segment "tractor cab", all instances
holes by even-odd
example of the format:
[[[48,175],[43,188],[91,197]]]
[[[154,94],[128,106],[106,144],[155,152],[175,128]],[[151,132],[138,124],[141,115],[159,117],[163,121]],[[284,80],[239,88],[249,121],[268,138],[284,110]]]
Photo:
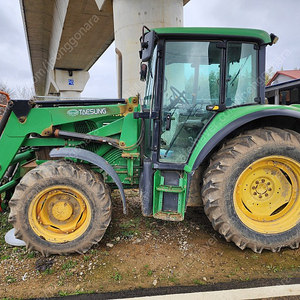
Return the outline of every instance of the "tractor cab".
[[[262,30],[214,28],[166,28],[156,29],[151,31],[144,27],[141,39],[141,79],[146,81],[145,97],[142,104],[143,116],[146,120],[146,130],[144,150],[145,156],[150,159],[154,167],[154,171],[162,182],[169,181],[171,185],[179,182],[183,175],[178,173],[183,170],[202,135],[206,134],[206,128],[218,113],[239,106],[264,104],[264,81],[265,47],[273,42],[271,36]],[[162,179],[166,174],[171,180]]]
[[[265,46],[271,42],[270,37],[266,32],[258,30],[251,30],[251,39],[249,38],[250,30],[244,29],[227,30],[223,28],[163,28],[143,33],[141,40],[142,48],[141,52],[142,64],[144,71],[146,67],[143,63],[147,62],[146,89],[143,105],[144,111],[149,111],[157,117],[157,126],[150,125],[153,131],[152,142],[155,147],[151,147],[151,141],[145,149],[158,148],[156,158],[158,163],[171,163],[182,164],[186,163],[201,134],[209,122],[217,113],[228,108],[245,105],[256,105],[264,102],[264,80]],[[159,138],[153,136],[158,134]]]

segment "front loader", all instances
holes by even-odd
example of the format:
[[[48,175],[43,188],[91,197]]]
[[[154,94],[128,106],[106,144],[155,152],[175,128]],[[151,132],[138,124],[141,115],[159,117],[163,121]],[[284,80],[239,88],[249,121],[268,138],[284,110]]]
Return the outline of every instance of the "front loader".
[[[143,26],[140,55],[141,61],[141,80],[146,81],[145,96],[125,99],[45,100],[41,101],[10,100],[0,122],[0,169],[2,205],[9,204],[10,210],[9,221],[14,225],[16,237],[25,241],[28,248],[37,250],[46,256],[53,254],[83,253],[101,240],[111,219],[111,189],[120,190],[123,210],[126,214],[126,200],[123,189],[139,187],[142,212],[144,216],[173,221],[183,221],[187,207],[204,205],[205,211],[215,230],[242,249],[249,248],[258,253],[265,249],[275,252],[284,247],[298,248],[300,239],[300,204],[299,186],[300,178],[300,104],[289,106],[266,104],[264,93],[266,47],[275,43],[278,37],[260,30],[220,28],[165,28],[150,30]]]

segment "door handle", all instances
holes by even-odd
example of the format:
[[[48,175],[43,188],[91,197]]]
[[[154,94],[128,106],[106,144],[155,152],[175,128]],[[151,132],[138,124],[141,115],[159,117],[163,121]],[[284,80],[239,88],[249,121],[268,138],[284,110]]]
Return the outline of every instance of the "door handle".
[[[166,117],[166,131],[169,131],[171,127],[171,114],[167,114]]]

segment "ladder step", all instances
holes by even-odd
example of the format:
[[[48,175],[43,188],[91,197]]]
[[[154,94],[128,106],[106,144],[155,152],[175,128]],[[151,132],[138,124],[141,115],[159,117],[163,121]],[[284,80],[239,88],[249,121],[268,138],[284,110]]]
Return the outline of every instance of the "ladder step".
[[[156,190],[160,192],[179,193],[181,193],[185,191],[185,189],[179,186],[162,185],[160,185],[156,187]]]
[[[180,221],[184,220],[184,215],[179,213],[171,212],[164,212],[160,211],[153,215],[154,218],[169,221]]]

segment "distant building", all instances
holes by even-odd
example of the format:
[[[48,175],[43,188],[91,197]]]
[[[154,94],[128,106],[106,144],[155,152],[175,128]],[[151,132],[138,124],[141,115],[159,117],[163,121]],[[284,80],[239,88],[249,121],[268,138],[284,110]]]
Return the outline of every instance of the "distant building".
[[[267,86],[278,84],[289,81],[297,79],[300,79],[300,70],[288,70],[286,71],[277,71],[267,84]]]
[[[265,95],[268,100],[268,104],[281,104],[285,105],[300,103],[300,70],[289,70],[287,71],[279,71],[275,73],[268,83],[266,87],[266,95]]]

